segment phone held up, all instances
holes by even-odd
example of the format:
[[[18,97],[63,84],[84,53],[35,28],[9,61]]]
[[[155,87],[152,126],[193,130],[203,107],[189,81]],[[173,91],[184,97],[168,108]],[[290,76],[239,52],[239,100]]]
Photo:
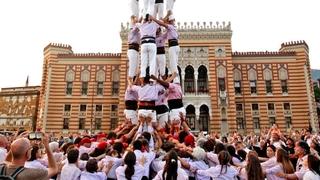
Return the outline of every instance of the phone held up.
[[[41,140],[42,138],[42,133],[40,132],[30,132],[28,137],[30,141],[31,140]]]

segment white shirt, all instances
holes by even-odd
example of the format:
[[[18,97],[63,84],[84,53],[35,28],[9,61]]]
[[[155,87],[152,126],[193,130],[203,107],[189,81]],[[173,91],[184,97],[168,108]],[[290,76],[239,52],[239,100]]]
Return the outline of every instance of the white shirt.
[[[320,180],[320,176],[317,174],[316,174],[313,172],[309,170],[304,174],[303,179],[304,180]]]
[[[80,180],[81,173],[80,169],[75,165],[77,164],[65,164],[62,169],[61,172],[60,180]]]
[[[95,149],[91,147],[89,148],[88,148],[84,146],[80,146],[79,149],[79,156],[80,158],[83,153],[87,153],[89,154]]]
[[[149,169],[151,168],[149,168],[152,162],[155,158],[155,153],[153,151],[147,152],[142,152],[139,150],[134,150],[134,152],[136,156],[137,162],[140,162],[142,158],[145,158],[145,162],[143,166],[145,169],[144,176],[150,177],[149,176]]]
[[[212,152],[207,152],[207,154],[206,158],[207,158],[209,162],[209,166],[212,167],[213,167],[220,164],[218,159],[218,155]]]
[[[217,166],[209,168],[210,169],[204,170],[197,170],[197,173],[201,175],[208,176],[212,177],[213,179],[214,180],[235,180],[237,175],[238,175],[238,172],[234,167],[230,166],[227,167],[227,172],[225,173],[224,174],[225,170],[226,166],[224,166],[223,170],[222,168],[222,172],[223,174],[220,174],[221,170],[221,165],[217,165]]]
[[[183,169],[179,168],[177,170],[178,177],[177,175],[177,180],[188,180],[188,176],[187,174]],[[154,180],[166,180],[164,179],[163,178],[163,170],[160,170],[157,174],[153,179]],[[165,176],[166,178],[166,173]]]
[[[270,158],[266,161],[262,163],[261,162],[261,166],[264,172],[267,168],[268,169],[274,167],[276,165],[277,165],[276,157],[274,156]]]
[[[296,172],[294,174],[299,178],[297,179],[302,180],[305,174],[308,170],[303,164],[304,160],[307,159],[308,155],[307,155],[303,156],[304,157],[298,159],[296,166]]]
[[[266,176],[268,180],[285,180],[285,178],[281,178],[275,175],[280,172],[284,172],[283,170],[283,166],[279,163],[273,167],[266,169],[265,174],[266,172]]]
[[[3,148],[4,147],[0,147],[0,164],[4,163],[5,160],[7,155],[7,149]]]
[[[191,171],[200,170],[205,170],[209,168],[209,167],[205,162],[201,160],[202,161],[191,161],[189,162],[190,168]],[[210,180],[210,177],[209,176],[205,176],[198,174],[196,174],[196,179],[201,180]],[[194,177],[194,173],[192,176]]]
[[[144,175],[145,169],[144,171],[144,167],[139,164],[135,164],[137,165],[134,165],[134,174],[131,178],[131,180],[141,180],[141,179]],[[128,165],[123,165],[125,166],[121,166],[116,169],[116,173],[117,179],[121,180],[126,179],[125,176],[125,170],[127,166]]]
[[[78,168],[81,170],[85,170],[85,169],[87,162],[88,161],[78,160]],[[66,164],[65,165],[69,164],[68,159],[66,159],[62,161],[62,164]]]
[[[44,165],[39,162],[41,161],[35,160],[31,161],[27,161],[25,162],[25,166],[23,166],[27,168],[38,169],[42,169],[47,170],[47,169]]]
[[[102,165],[108,165],[110,161],[113,161],[113,165],[111,169],[109,171],[107,175],[108,178],[116,179],[116,169],[122,164],[123,160],[124,159],[108,156],[105,157],[105,158],[100,161],[104,164]]]
[[[86,171],[84,171],[81,173],[81,177],[80,180],[105,180],[106,178],[106,174],[104,172],[100,172],[90,173]]]

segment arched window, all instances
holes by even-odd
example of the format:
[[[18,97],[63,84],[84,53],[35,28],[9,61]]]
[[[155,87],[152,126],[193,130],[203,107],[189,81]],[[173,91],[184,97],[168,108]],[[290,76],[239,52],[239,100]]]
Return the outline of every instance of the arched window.
[[[250,69],[248,72],[248,78],[250,82],[251,95],[252,94],[257,94],[257,81],[256,83],[257,78],[257,74],[255,70],[254,69]]]
[[[120,71],[118,69],[114,69],[116,70],[113,70],[112,75],[112,95],[114,96],[118,96],[119,94],[119,89],[120,75]]]
[[[242,78],[241,75],[241,71],[239,69],[235,69],[234,72],[234,82],[235,94],[237,95],[241,95],[242,91],[241,90],[241,82]]]
[[[90,79],[90,72],[87,70],[85,70],[81,72],[81,81],[86,82],[88,82]]]
[[[288,73],[286,69],[285,68],[281,68],[279,71],[279,79],[281,80],[281,84],[282,92],[283,93],[287,94],[288,92],[288,87],[287,83],[288,83],[287,81],[288,77]]]
[[[99,82],[104,82],[105,80],[105,74],[104,70],[99,70],[96,74],[96,81]]]
[[[105,72],[103,70],[99,70],[96,74],[97,87],[96,92],[97,95],[103,95],[103,89],[105,78]]]
[[[191,130],[195,130],[195,117],[196,119],[195,114],[195,107],[192,105],[188,105],[186,109],[186,119],[188,124],[191,129]]]
[[[235,69],[234,72],[234,81],[241,81],[242,77],[241,75],[241,71],[239,69]]]
[[[279,79],[282,80],[287,80],[288,78],[288,74],[286,69],[282,68],[279,70]]]
[[[207,68],[203,65],[201,65],[198,69],[198,93],[208,93],[208,83]]]
[[[192,66],[188,65],[185,70],[184,86],[184,89],[186,93],[194,93],[195,88],[194,87],[194,70]]]
[[[202,105],[201,107],[200,105],[200,109],[199,124],[199,130],[202,131],[208,131],[209,117],[209,110],[208,106],[204,105]]]
[[[66,82],[67,80],[66,88],[65,93],[66,91],[66,95],[72,95],[73,82],[75,78],[75,73],[74,71],[70,69],[70,70],[67,71],[66,76]]]
[[[272,80],[272,71],[271,70],[267,68],[268,69],[265,69],[263,73],[264,77],[264,80],[268,81],[266,80]]]
[[[272,72],[271,70],[267,68],[267,69],[264,70],[263,73],[265,81],[266,90],[267,94],[272,94]]]
[[[69,82],[73,82],[75,78],[75,72],[72,70],[68,70],[66,74],[66,81]]]
[[[81,73],[82,88],[81,89],[81,95],[84,96],[88,95],[88,82],[90,79],[90,72],[87,70],[83,70]]]

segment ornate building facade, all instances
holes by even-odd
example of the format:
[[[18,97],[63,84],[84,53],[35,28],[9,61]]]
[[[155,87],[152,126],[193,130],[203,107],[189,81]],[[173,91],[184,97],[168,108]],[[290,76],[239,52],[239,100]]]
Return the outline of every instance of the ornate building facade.
[[[237,130],[244,133],[253,131],[258,133],[263,127],[268,127],[275,123],[283,130],[305,128],[310,124],[313,128],[318,129],[312,83],[311,79],[308,52],[308,46],[304,41],[284,43],[277,52],[233,52],[231,40],[232,34],[230,23],[215,24],[211,23],[195,24],[177,23],[180,36],[179,44],[181,49],[179,59],[179,69],[181,73],[182,86],[184,94],[184,103],[187,113],[187,119],[192,130],[215,131],[225,133]],[[66,132],[75,132],[85,130],[111,130],[116,126],[117,122],[123,120],[124,100],[124,95],[126,87],[127,71],[127,36],[129,28],[128,24],[122,26],[120,34],[122,41],[122,51],[118,54],[74,54],[70,45],[49,44],[44,50],[43,78],[40,97],[39,124],[47,131],[59,132],[62,128]]]
[[[40,88],[39,86],[27,86],[25,87],[2,88],[0,94],[0,129],[4,131],[14,131],[20,128],[27,130],[32,130],[35,128],[36,122],[37,107],[39,98]]]

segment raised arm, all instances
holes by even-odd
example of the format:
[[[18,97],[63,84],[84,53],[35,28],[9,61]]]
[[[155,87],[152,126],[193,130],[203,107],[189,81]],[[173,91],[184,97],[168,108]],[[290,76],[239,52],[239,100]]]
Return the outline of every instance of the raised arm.
[[[48,160],[48,179],[50,179],[50,178],[58,173],[58,167],[51,151],[49,146],[49,142],[48,135],[44,133],[42,133],[43,135],[42,141],[43,145],[44,145]]]
[[[166,88],[169,88],[169,83],[160,79],[153,75],[151,75],[151,78],[155,80],[159,83]]]
[[[166,28],[168,28],[168,24],[167,24],[162,21],[158,20],[152,16],[149,16],[150,19],[157,23],[157,24]]]

